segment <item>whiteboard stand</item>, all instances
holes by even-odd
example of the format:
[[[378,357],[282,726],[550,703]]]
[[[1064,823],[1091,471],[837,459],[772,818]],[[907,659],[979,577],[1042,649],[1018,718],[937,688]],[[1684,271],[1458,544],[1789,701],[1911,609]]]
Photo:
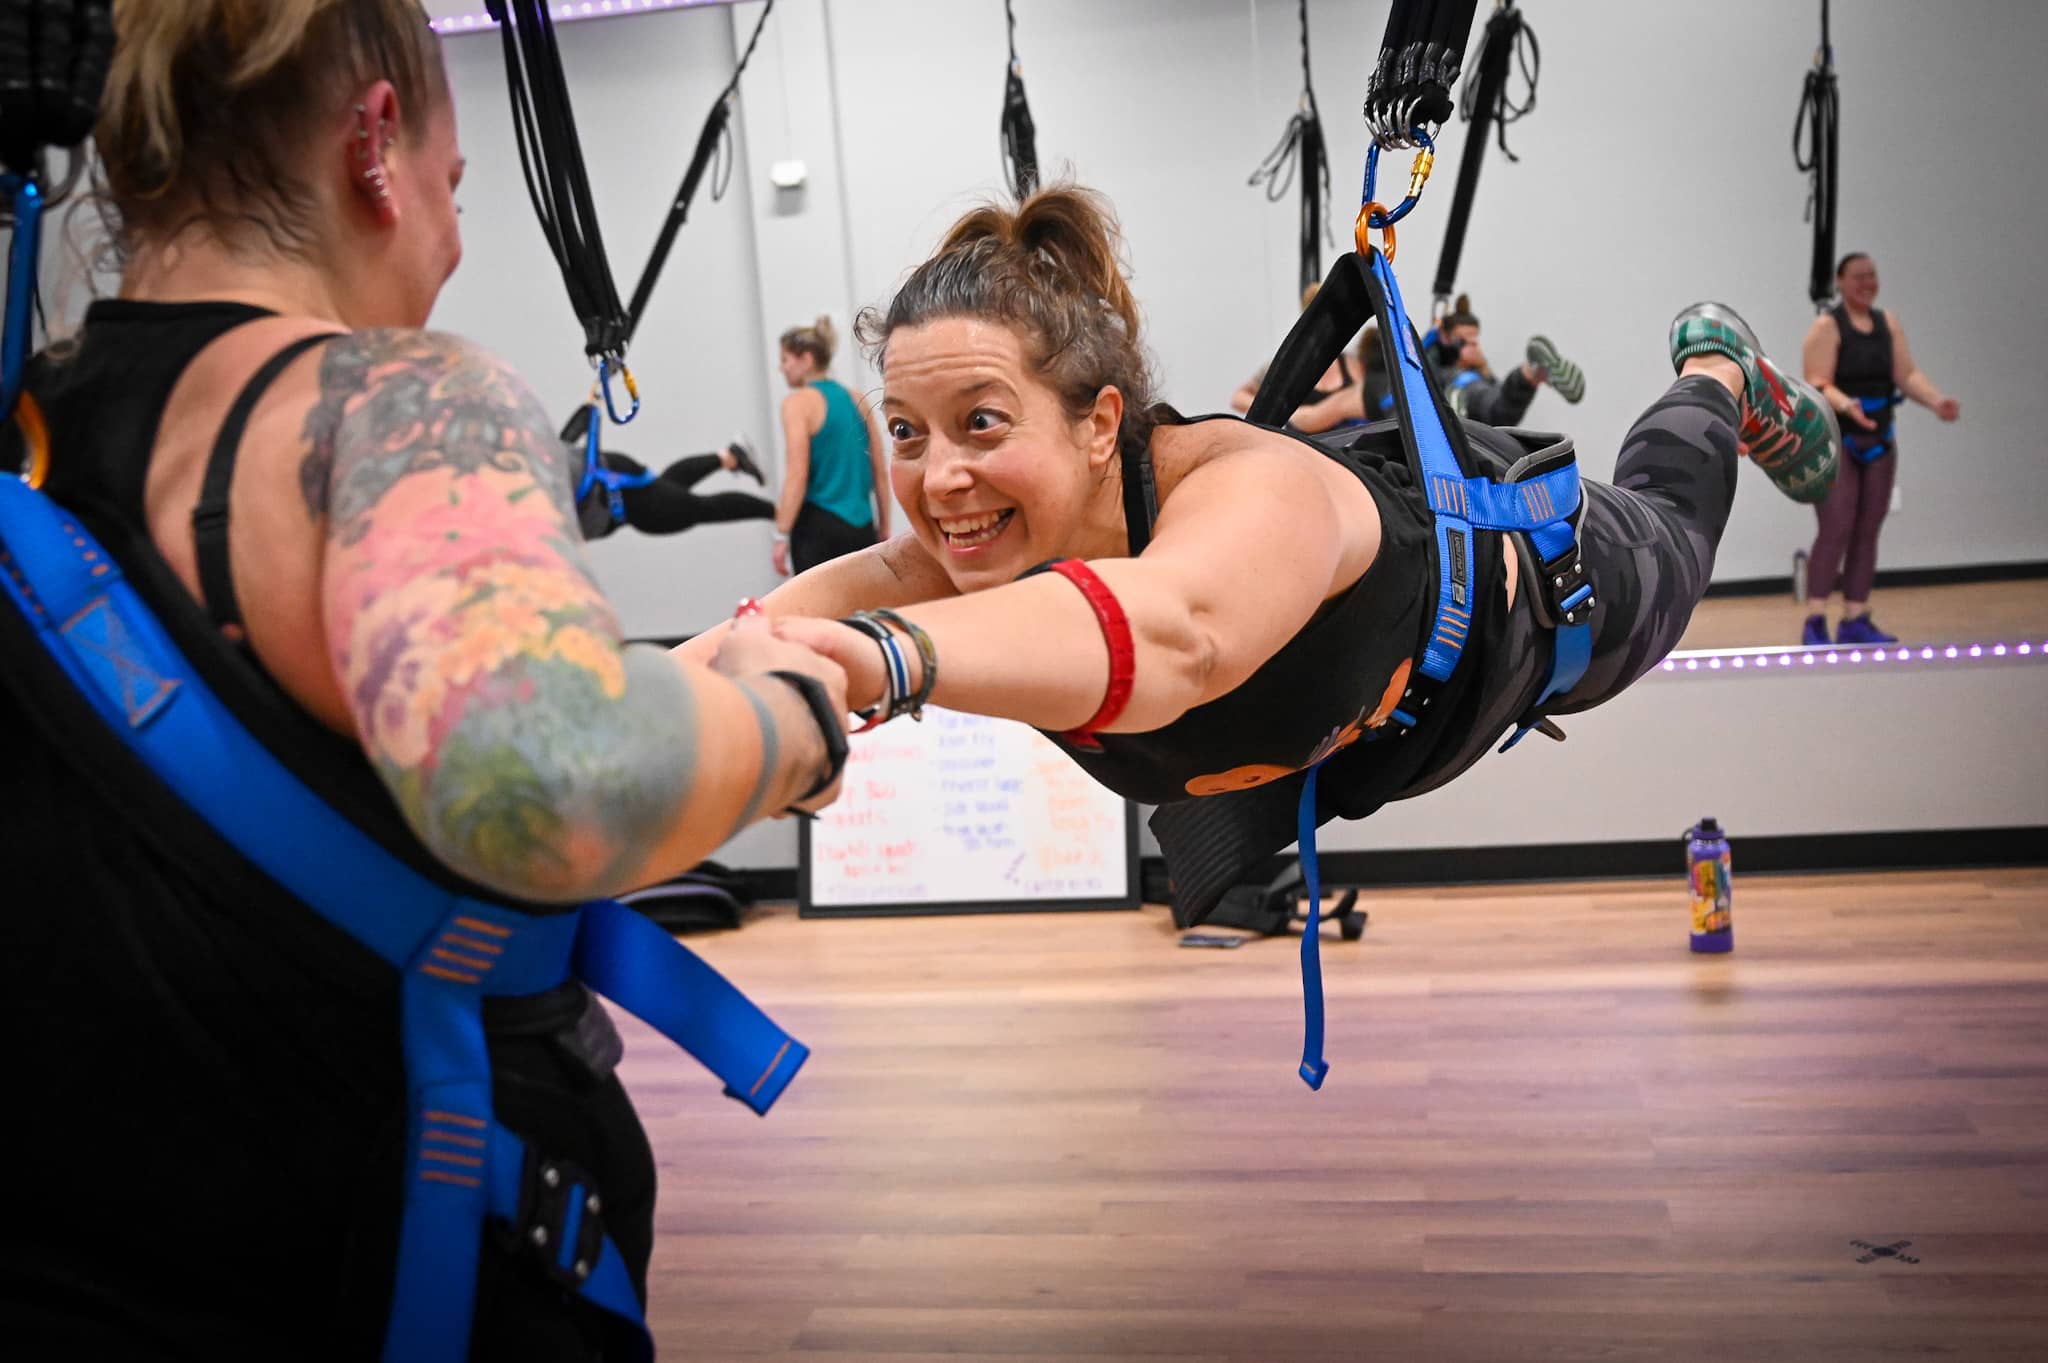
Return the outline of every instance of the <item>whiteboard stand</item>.
[[[928,707],[923,723],[900,720],[851,739],[842,797],[817,818],[800,823],[798,897],[800,917],[837,917],[1137,909],[1140,900],[1136,806],[1097,785],[1048,739],[1020,723]]]

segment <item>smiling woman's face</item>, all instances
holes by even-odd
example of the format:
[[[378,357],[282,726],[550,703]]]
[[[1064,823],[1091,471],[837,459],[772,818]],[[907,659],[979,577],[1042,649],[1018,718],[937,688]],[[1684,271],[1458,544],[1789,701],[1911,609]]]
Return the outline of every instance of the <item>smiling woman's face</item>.
[[[1007,583],[1031,567],[1067,555],[1066,545],[1083,525],[1091,495],[1102,481],[1105,462],[1114,456],[1114,423],[1105,437],[1097,422],[1070,417],[1053,389],[1033,374],[1021,338],[1005,325],[968,318],[948,317],[897,329],[889,338],[884,367],[883,417],[893,446],[891,485],[916,534],[963,592]]]

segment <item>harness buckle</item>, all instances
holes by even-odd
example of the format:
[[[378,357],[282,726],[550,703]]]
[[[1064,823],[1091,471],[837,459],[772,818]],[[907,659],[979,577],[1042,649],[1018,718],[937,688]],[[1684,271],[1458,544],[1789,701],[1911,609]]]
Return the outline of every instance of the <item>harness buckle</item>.
[[[518,1218],[511,1231],[552,1280],[570,1292],[580,1290],[597,1268],[606,1242],[602,1200],[590,1175],[574,1163],[544,1156],[529,1146],[525,1154]]]
[[[1556,559],[1540,563],[1541,580],[1531,598],[1540,622],[1550,629],[1587,624],[1596,603],[1593,588],[1575,536],[1571,548]],[[1533,550],[1527,557],[1535,560]]]

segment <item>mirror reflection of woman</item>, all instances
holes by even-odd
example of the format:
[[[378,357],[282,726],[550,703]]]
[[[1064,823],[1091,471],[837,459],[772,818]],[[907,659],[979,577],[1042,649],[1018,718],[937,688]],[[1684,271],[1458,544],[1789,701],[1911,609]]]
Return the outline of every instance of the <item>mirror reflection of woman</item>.
[[[1934,411],[1944,423],[1959,419],[1960,402],[1945,394],[1918,367],[1897,316],[1875,307],[1879,286],[1877,269],[1868,254],[1854,252],[1842,258],[1836,274],[1839,302],[1815,319],[1804,342],[1805,377],[1835,408],[1844,438],[1844,457],[1833,489],[1817,509],[1819,530],[1809,555],[1803,645],[1829,644],[1826,610],[1838,584],[1845,599],[1834,643],[1885,644],[1898,642],[1871,619],[1870,600],[1875,578],[1879,532],[1890,506],[1898,461],[1894,430],[1894,415],[1903,395]]]

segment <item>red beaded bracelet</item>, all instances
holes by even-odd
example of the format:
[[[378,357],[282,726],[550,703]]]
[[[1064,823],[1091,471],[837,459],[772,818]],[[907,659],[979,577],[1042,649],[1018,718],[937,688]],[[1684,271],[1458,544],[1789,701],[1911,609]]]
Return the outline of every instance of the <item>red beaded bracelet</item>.
[[[1117,719],[1126,707],[1133,693],[1135,672],[1135,647],[1128,619],[1109,587],[1082,561],[1069,559],[1053,562],[1047,566],[1076,585],[1094,611],[1109,651],[1110,673],[1106,694],[1096,713],[1082,725],[1059,736],[1067,742],[1088,749],[1100,749],[1095,734]]]

